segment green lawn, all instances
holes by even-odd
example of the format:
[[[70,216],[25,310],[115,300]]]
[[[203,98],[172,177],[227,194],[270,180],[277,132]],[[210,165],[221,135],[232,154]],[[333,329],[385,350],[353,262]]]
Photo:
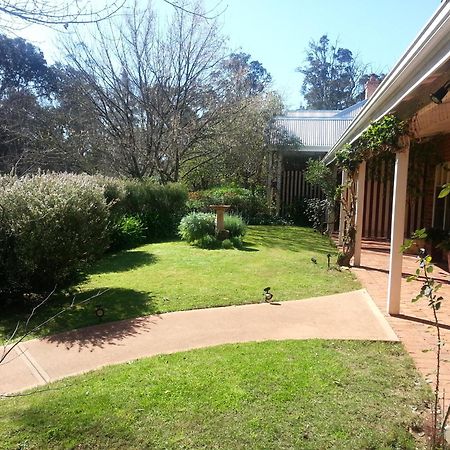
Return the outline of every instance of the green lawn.
[[[179,241],[151,244],[104,258],[94,266],[86,282],[80,286],[78,301],[103,289],[110,289],[105,294],[89,303],[68,311],[42,329],[41,334],[48,334],[98,323],[94,310],[95,305],[101,304],[106,312],[104,322],[163,312],[260,302],[262,298],[263,288],[270,286],[274,294],[274,300],[290,300],[343,292],[360,288],[359,284],[350,273],[327,269],[327,253],[333,254],[332,261],[336,260],[336,250],[329,239],[307,228],[271,226],[253,226],[248,228],[244,250],[203,250]],[[57,311],[70,299],[58,297],[36,317],[36,322]],[[3,336],[13,328],[19,314],[2,314],[0,321],[0,332]],[[311,258],[315,258],[317,264],[312,263]]]
[[[0,401],[0,449],[7,449],[191,449],[277,449],[404,449],[425,448],[425,442],[415,439],[411,432],[419,433],[427,413],[424,406],[430,395],[429,389],[415,370],[411,360],[398,343],[327,341],[315,340],[254,343],[229,345],[151,358],[108,368],[52,384],[45,392]]]

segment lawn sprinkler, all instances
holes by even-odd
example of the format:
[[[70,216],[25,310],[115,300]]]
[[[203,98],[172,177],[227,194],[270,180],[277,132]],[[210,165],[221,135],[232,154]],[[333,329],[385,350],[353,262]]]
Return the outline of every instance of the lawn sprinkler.
[[[105,312],[101,305],[96,305],[95,310],[95,314],[97,317],[97,318],[101,320],[103,317],[105,313]]]
[[[269,287],[267,287],[263,289],[264,293],[263,294],[263,300],[268,303],[270,303],[273,297],[273,294],[269,292],[271,288]]]
[[[313,264],[317,264],[317,262],[316,258],[312,257],[311,260],[311,261]]]
[[[332,255],[329,253],[328,255],[327,253],[328,267],[328,271],[331,267],[330,264],[330,260]]]

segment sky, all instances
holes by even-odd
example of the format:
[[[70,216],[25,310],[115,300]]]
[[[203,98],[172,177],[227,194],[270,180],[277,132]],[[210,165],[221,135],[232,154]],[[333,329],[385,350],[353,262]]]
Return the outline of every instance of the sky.
[[[230,51],[241,51],[250,54],[252,58],[261,62],[272,76],[274,88],[279,91],[288,109],[296,109],[303,103],[300,91],[302,79],[296,68],[305,62],[305,53],[310,39],[317,40],[324,34],[328,34],[331,41],[338,40],[341,47],[348,48],[365,64],[370,64],[372,72],[387,73],[394,65],[439,6],[441,0],[378,0],[374,1],[362,0],[203,0],[207,10],[223,13],[218,18],[224,34],[228,36]],[[41,48],[49,62],[53,62],[57,57],[54,43],[58,38],[56,33],[44,27],[33,26],[17,33]],[[162,0],[153,0],[154,6],[166,11],[169,6]]]

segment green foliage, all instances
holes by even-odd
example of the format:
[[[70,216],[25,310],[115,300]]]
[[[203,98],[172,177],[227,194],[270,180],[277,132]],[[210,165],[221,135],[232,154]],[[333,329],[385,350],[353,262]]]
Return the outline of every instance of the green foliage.
[[[228,242],[224,247],[222,242],[216,238],[215,231],[215,214],[211,213],[193,212],[183,217],[178,228],[180,237],[187,242],[203,248],[226,248]],[[229,233],[229,242],[234,245],[234,241],[239,245],[239,238],[245,235],[246,229],[245,223],[241,217],[225,214],[224,221],[224,227]]]
[[[246,224],[240,216],[225,214],[224,219],[224,225],[225,229],[229,231],[230,238],[241,237],[245,236],[246,230]]]
[[[348,143],[342,147],[336,151],[336,160],[338,167],[350,174],[355,173],[360,165],[364,160],[362,153]]]
[[[225,249],[232,249],[234,247],[233,242],[229,239],[224,239],[226,240],[222,241],[222,248]]]
[[[111,240],[111,249],[116,250],[134,246],[150,240],[164,239],[175,236],[178,223],[184,213],[187,196],[185,188],[179,185],[160,186],[149,180],[140,182],[96,176],[61,174],[39,174],[34,176],[20,178],[7,176],[0,177],[0,273],[0,294],[11,296],[18,294],[46,292],[56,286],[61,287],[72,282],[86,265],[103,254]]]
[[[201,191],[191,192],[189,195],[188,208],[192,210],[206,212],[211,211],[210,205],[215,204],[223,204],[230,205],[230,212],[241,216],[248,224],[262,224],[270,216],[266,201],[265,192],[261,190],[252,191],[248,189],[232,186],[224,186]]]
[[[123,181],[124,194],[122,198],[119,197],[113,207],[113,214],[123,215],[124,214],[133,215],[139,217],[145,228],[145,236],[148,241],[156,241],[175,237],[177,233],[177,227],[186,211],[187,191],[182,185],[176,184],[160,185],[151,180],[129,180]]]
[[[406,124],[393,115],[387,115],[370,125],[354,143],[345,145],[336,152],[336,157],[338,166],[346,171],[350,174],[355,172],[361,163],[384,152],[392,152],[400,148],[399,139],[406,131]]]
[[[212,250],[221,248],[222,242],[214,236],[212,235],[206,235],[194,242],[194,246],[195,245],[201,248]]]
[[[323,232],[325,227],[326,219],[326,212],[330,209],[330,204],[328,200],[324,199],[312,198],[314,199],[305,199],[305,204],[306,206],[305,211],[306,217],[312,227],[317,231]]]
[[[438,198],[443,198],[449,195],[450,193],[450,183],[446,183],[448,184],[444,184],[441,191],[438,196]]]
[[[180,237],[185,241],[189,243],[194,243],[207,236],[214,236],[215,232],[215,224],[214,226],[215,215],[212,213],[193,212],[182,218],[178,228]]]
[[[334,200],[336,193],[336,178],[330,168],[321,160],[313,159],[309,159],[307,162],[307,166],[305,174],[306,181],[311,184],[318,186],[325,195],[328,200]]]
[[[111,237],[111,250],[120,250],[135,247],[145,242],[146,230],[142,221],[139,217],[135,216],[124,215],[112,226]]]
[[[108,246],[108,230],[109,213],[103,190],[91,177],[65,174],[48,174],[19,178],[12,177],[1,183],[0,196],[1,215],[0,226],[0,293],[45,292],[56,286],[60,287],[73,281],[85,264],[101,255]]]

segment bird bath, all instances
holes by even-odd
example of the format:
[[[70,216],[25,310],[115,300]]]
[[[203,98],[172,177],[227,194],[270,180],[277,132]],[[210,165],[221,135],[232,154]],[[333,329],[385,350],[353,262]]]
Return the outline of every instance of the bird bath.
[[[230,205],[226,205],[220,204],[222,205],[210,205],[210,208],[214,209],[214,210],[216,214],[215,224],[215,228],[216,236],[221,240],[227,239],[229,234],[225,229],[224,224],[224,213],[232,206]]]

